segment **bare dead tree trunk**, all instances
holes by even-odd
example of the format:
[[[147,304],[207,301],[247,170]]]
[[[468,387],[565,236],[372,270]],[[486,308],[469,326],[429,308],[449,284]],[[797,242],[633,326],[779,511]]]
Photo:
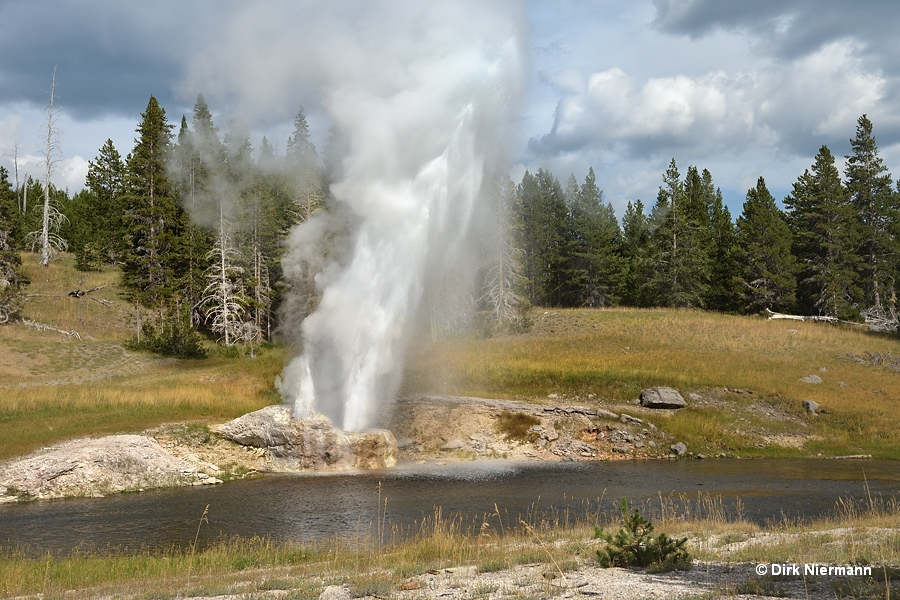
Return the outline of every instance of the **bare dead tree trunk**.
[[[229,326],[231,319],[229,312],[229,303],[227,295],[229,282],[226,267],[226,237],[224,215],[224,202],[220,202],[220,238],[221,242],[219,255],[220,259],[220,267],[221,305],[223,313],[223,320],[225,324],[224,331],[224,338],[226,347],[230,346],[229,330]]]
[[[54,124],[54,104],[56,67],[54,67],[50,93],[49,103],[47,111],[45,169],[44,176],[44,203],[42,219],[42,226],[40,239],[41,265],[45,267],[49,265],[51,255],[50,234],[51,209],[50,202],[50,179],[54,163],[54,154],[57,148],[56,135]]]

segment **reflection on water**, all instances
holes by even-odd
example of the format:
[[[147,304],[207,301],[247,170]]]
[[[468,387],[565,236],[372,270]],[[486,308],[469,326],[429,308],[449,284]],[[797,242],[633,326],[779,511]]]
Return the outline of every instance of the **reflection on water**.
[[[733,512],[740,503],[744,517],[761,523],[786,517],[815,517],[833,510],[838,498],[864,499],[869,493],[886,497],[900,496],[900,462],[863,460],[769,459],[762,460],[634,461],[590,463],[532,463],[480,462],[436,465],[404,465],[395,469],[350,475],[280,475],[222,485],[127,494],[101,499],[75,499],[0,506],[0,546],[24,548],[32,552],[67,551],[77,547],[144,549],[186,547],[193,541],[202,510],[209,503],[209,524],[200,529],[203,543],[232,536],[308,541],[336,537],[352,538],[374,534],[380,500],[388,531],[410,532],[439,508],[442,514],[476,526],[483,519],[515,524],[521,514],[530,520],[543,517],[575,519],[598,510],[611,511],[622,496],[633,502],[646,502],[650,511],[659,506],[658,496],[708,494],[721,497],[725,507]]]

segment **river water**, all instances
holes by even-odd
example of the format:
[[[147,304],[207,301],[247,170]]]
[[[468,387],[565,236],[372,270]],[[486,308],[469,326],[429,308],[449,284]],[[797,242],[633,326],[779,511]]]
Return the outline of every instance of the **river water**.
[[[839,499],[900,498],[900,461],[800,459],[721,460],[552,463],[468,462],[440,466],[407,464],[388,470],[346,475],[273,475],[229,484],[125,494],[99,499],[69,499],[0,506],[0,549],[18,548],[34,554],[115,548],[126,552],[191,546],[204,508],[208,505],[208,521],[200,529],[200,546],[223,538],[256,536],[305,542],[338,536],[349,539],[375,535],[383,518],[385,537],[409,534],[440,510],[443,519],[454,519],[474,532],[485,519],[497,530],[516,524],[520,517],[533,524],[545,520],[571,520],[601,513],[610,514],[623,496],[652,514],[660,511],[660,497],[683,507],[687,498],[695,511],[699,499],[716,498],[720,507],[762,524],[787,518],[812,518],[833,512]]]

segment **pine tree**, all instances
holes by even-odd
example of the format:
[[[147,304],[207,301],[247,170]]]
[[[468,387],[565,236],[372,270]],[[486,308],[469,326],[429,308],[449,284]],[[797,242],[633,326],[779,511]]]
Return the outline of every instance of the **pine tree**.
[[[624,305],[646,307],[651,305],[649,286],[653,271],[653,264],[651,254],[651,234],[649,218],[644,212],[643,203],[638,199],[633,205],[629,200],[622,221],[622,237],[621,250],[624,263],[620,295]]]
[[[486,306],[490,321],[499,326],[506,326],[520,330],[527,326],[525,314],[530,305],[523,295],[524,278],[521,274],[522,264],[522,250],[516,245],[518,233],[521,227],[517,219],[522,214],[518,208],[515,184],[505,175],[493,174],[491,190],[496,196],[495,204],[496,212],[491,215],[497,220],[487,253],[488,257],[484,277],[484,290],[480,299]]]
[[[268,140],[265,135],[261,140],[258,163],[261,169],[267,172],[272,170],[277,163],[277,159],[275,155],[275,150]]]
[[[862,259],[862,270],[863,304],[876,313],[895,312],[897,308],[894,288],[897,271],[894,264],[900,250],[897,239],[892,237],[890,230],[891,224],[900,218],[900,207],[897,196],[892,188],[892,177],[878,153],[878,147],[872,133],[874,127],[865,114],[857,120],[856,138],[850,141],[853,153],[845,157],[847,161],[845,169],[846,185],[850,198],[861,225],[859,247],[858,251]]]
[[[209,266],[209,254],[213,247],[213,237],[209,229],[197,224],[195,219],[210,223],[216,210],[213,200],[216,194],[211,188],[212,172],[221,170],[222,150],[218,137],[218,130],[213,123],[211,115],[202,94],[198,94],[192,119],[195,131],[189,129],[186,117],[182,116],[176,144],[172,153],[173,159],[169,161],[174,186],[184,211],[179,229],[181,229],[182,268],[180,274],[181,286],[186,302],[191,306],[198,306],[206,286],[205,272]]]
[[[656,203],[651,214],[651,226],[653,233],[655,271],[652,282],[654,304],[681,307],[701,307],[705,298],[708,275],[708,199],[702,180],[695,167],[689,167],[687,177],[683,183],[673,158],[667,170],[663,175],[663,184],[660,188]]]
[[[795,260],[791,252],[791,232],[767,188],[764,179],[760,177],[755,188],[748,190],[742,214],[737,221],[737,258],[742,268],[741,276],[744,310],[752,313],[765,309],[786,310],[792,307],[795,301]]]
[[[291,137],[289,137],[286,148],[286,159],[290,165],[296,168],[299,167],[305,176],[314,169],[317,163],[318,158],[315,146],[310,139],[310,133],[306,117],[302,106],[301,106],[294,120],[294,131]]]
[[[740,277],[740,267],[736,258],[736,236],[735,227],[728,207],[724,205],[721,190],[716,190],[711,212],[710,278],[707,293],[706,306],[710,309],[728,312],[740,310],[741,301],[739,281]]]
[[[4,233],[5,242],[6,246],[12,250],[18,250],[21,242],[21,218],[17,191],[12,186],[9,180],[9,171],[4,167],[0,166],[0,228]]]
[[[568,268],[572,256],[568,224],[568,213],[563,190],[557,178],[544,169],[540,169],[535,176],[526,171],[517,190],[521,214],[524,260],[524,272],[529,300],[533,305],[550,306],[562,306],[568,294],[570,282]]]
[[[793,185],[793,193],[784,200],[790,211],[790,222],[794,239],[794,253],[799,261],[799,302],[801,311],[847,319],[858,317],[859,311],[857,304],[861,294],[857,282],[861,261],[857,251],[859,244],[859,228],[856,214],[843,185],[832,154],[826,146],[821,146],[811,170],[807,168]]]
[[[107,139],[94,160],[89,162],[86,180],[86,189],[74,196],[68,210],[71,224],[71,241],[76,257],[76,264],[80,270],[98,270],[102,263],[117,263],[125,250],[123,241],[127,234],[122,201],[125,182],[125,166],[112,141]]]
[[[16,195],[8,179],[8,172],[5,167],[0,166],[0,324],[7,323],[11,317],[21,307],[23,300],[22,290],[29,283],[27,277],[21,267],[21,259],[14,246],[12,232],[16,226],[18,209]]]
[[[572,235],[574,239],[573,262],[569,269],[573,294],[572,304],[588,306],[610,306],[618,303],[618,289],[622,266],[620,253],[621,233],[613,207],[602,202],[602,192],[597,185],[595,172],[591,166],[582,186],[574,186],[574,201],[570,210]]]
[[[178,236],[185,221],[185,216],[175,200],[172,187],[167,176],[167,160],[171,147],[171,125],[167,122],[164,109],[160,107],[155,97],[151,96],[138,129],[134,149],[127,159],[126,193],[123,199],[128,221],[130,242],[122,269],[124,282],[138,303],[147,307],[158,307],[171,298],[177,287],[177,265],[181,259]]]

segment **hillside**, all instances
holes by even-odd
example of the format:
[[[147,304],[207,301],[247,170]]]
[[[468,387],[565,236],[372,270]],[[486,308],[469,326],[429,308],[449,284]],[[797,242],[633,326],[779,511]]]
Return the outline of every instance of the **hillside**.
[[[484,339],[463,338],[416,346],[407,369],[406,391],[427,390],[438,393],[523,400],[541,403],[572,403],[634,413],[641,388],[656,386],[674,386],[688,399],[689,407],[667,417],[664,410],[642,416],[701,454],[737,453],[743,456],[776,455],[871,455],[888,458],[900,458],[900,433],[895,425],[900,417],[900,345],[897,338],[869,333],[858,327],[786,321],[685,310],[606,309],[534,310],[534,326],[528,334]],[[809,415],[801,404],[810,399],[822,406],[821,414]],[[814,374],[822,383],[810,383],[800,380]]]
[[[136,333],[134,307],[124,296],[118,269],[108,268],[98,273],[82,273],[75,270],[73,257],[65,254],[46,268],[39,266],[36,255],[24,254],[23,263],[32,282],[27,289],[28,298],[19,321],[0,328],[0,460],[25,453],[53,442],[80,436],[141,431],[166,422],[195,421],[203,422],[222,421],[279,401],[272,382],[284,363],[281,349],[267,350],[254,360],[219,356],[214,347],[210,358],[202,360],[166,359],[126,350],[122,345]],[[100,288],[80,297],[71,296],[68,292]]]
[[[708,456],[831,456],[868,454],[886,458],[900,458],[900,379],[897,338],[871,334],[856,327],[782,321],[695,311],[623,309],[533,310],[534,327],[526,334],[482,338],[469,335],[442,341],[421,340],[412,345],[400,397],[411,402],[390,425],[398,436],[413,438],[424,452],[405,451],[407,458],[474,458],[472,451],[450,452],[440,450],[447,439],[497,434],[499,409],[467,410],[448,403],[446,409],[460,418],[435,418],[433,399],[418,401],[423,395],[481,397],[557,406],[578,405],[642,418],[660,432],[654,445],[617,453],[598,443],[595,458],[666,456],[673,441],[684,442],[692,453]],[[280,400],[272,383],[284,364],[286,349],[270,348],[254,359],[224,356],[210,343],[210,358],[199,360],[165,359],[125,350],[122,343],[135,334],[134,306],[124,298],[117,269],[87,274],[76,271],[68,255],[42,269],[33,255],[24,256],[31,282],[22,321],[0,329],[0,461],[70,437],[144,431],[168,422],[218,423]],[[679,411],[650,411],[635,404],[642,388],[662,385],[677,388],[688,400],[688,407]],[[596,419],[580,428],[574,421],[559,425],[572,440],[586,441],[594,429],[614,426]],[[800,403],[811,399],[821,406],[820,414],[810,415]],[[621,436],[641,434],[642,426],[618,426]],[[821,384],[800,381],[811,374],[821,378]],[[99,288],[78,298],[69,291]]]

